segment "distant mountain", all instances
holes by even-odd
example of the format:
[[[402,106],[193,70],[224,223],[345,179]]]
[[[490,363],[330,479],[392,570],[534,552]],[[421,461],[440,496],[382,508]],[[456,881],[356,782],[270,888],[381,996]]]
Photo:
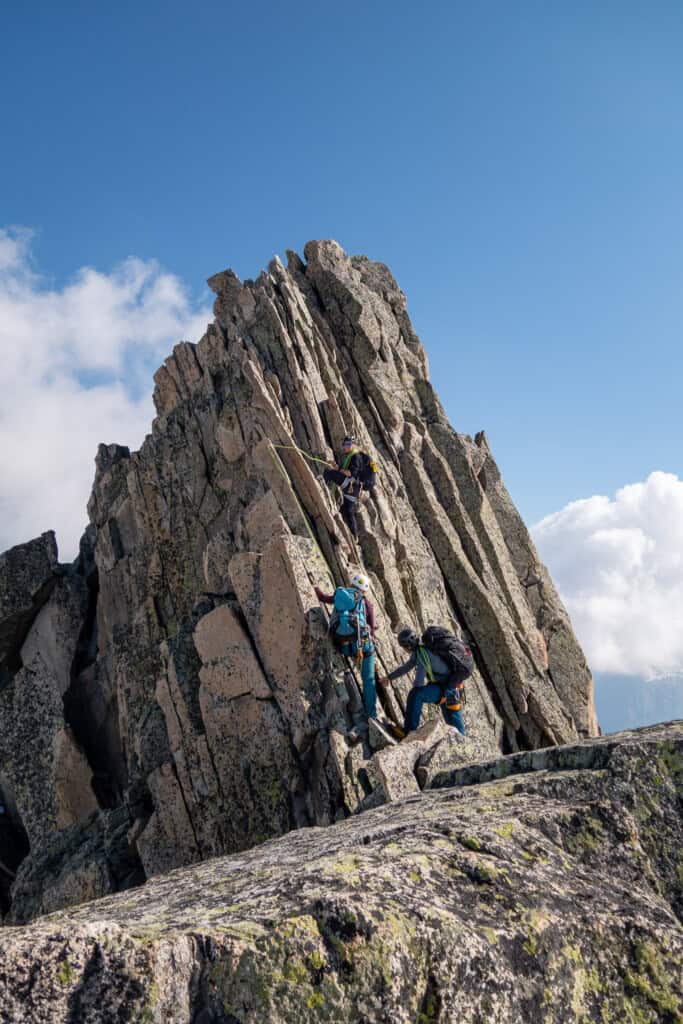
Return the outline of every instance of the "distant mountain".
[[[631,676],[603,675],[595,677],[595,701],[598,718],[603,733],[614,732],[676,719],[683,719],[683,675],[670,676],[648,681]]]

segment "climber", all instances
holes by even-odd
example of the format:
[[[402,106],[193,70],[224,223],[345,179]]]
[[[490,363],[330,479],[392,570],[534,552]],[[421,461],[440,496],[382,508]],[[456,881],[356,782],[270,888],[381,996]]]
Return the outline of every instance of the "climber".
[[[375,651],[374,641],[375,629],[374,607],[367,597],[370,587],[369,581],[366,576],[358,573],[352,576],[349,588],[338,587],[333,594],[326,594],[318,587],[314,587],[316,595],[321,602],[335,606],[330,619],[330,632],[335,645],[344,657],[357,657],[361,662],[364,707],[367,715],[374,718],[376,714]]]
[[[409,660],[388,675],[379,679],[380,684],[384,686],[416,669],[415,680],[407,699],[404,728],[406,734],[413,731],[419,726],[423,705],[428,703],[440,705],[445,722],[465,736],[465,729],[461,711],[464,698],[464,680],[472,673],[473,659],[469,648],[461,641],[441,627],[430,627],[425,633],[421,641],[416,632],[409,627],[401,630],[397,638],[400,646],[411,653]]]
[[[355,436],[348,435],[343,439],[340,455],[337,461],[337,468],[327,468],[323,475],[326,482],[336,484],[342,492],[342,516],[354,538],[358,537],[357,518],[357,508],[363,489],[375,498],[376,474],[376,467],[371,457],[357,446]]]

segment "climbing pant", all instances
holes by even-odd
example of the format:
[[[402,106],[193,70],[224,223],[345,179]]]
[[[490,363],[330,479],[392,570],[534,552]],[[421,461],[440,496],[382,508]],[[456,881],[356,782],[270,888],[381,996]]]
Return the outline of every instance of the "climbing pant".
[[[376,693],[375,670],[375,649],[372,640],[366,639],[362,644],[363,657],[361,671],[363,690],[363,700],[366,713],[369,717],[376,717]],[[352,640],[346,643],[339,644],[338,648],[344,656],[356,659],[358,651],[358,644],[356,640]]]
[[[445,690],[437,683],[429,683],[422,686],[416,686],[411,689],[407,700],[404,724],[404,731],[408,733],[418,728],[424,704],[440,704],[445,723],[456,728],[465,736],[465,729],[460,708],[454,709],[447,707],[447,704],[461,703],[457,697],[457,692],[450,688]],[[446,701],[441,703],[445,694]]]
[[[343,500],[342,509],[342,515],[352,535],[357,539],[358,533],[357,520],[356,516],[360,493],[362,488],[360,482],[354,478],[345,476],[340,470],[328,468],[323,473],[324,480],[328,483],[334,483],[340,488]]]

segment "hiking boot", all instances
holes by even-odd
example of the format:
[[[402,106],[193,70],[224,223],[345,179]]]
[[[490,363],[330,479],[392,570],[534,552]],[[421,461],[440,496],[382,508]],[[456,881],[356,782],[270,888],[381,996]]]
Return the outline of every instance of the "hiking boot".
[[[374,718],[368,719],[369,730],[368,739],[370,747],[374,752],[390,746],[397,746],[397,741],[389,730],[388,730]]]
[[[383,719],[380,724],[392,736],[399,741],[403,740],[406,736],[406,732],[402,727],[387,719]]]
[[[362,722],[355,725],[352,729],[347,732],[347,740],[351,745],[355,745],[367,736],[369,728],[367,722]]]

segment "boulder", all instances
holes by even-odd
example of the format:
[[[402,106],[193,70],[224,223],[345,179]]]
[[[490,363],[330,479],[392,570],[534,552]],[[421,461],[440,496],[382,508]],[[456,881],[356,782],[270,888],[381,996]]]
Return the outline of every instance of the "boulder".
[[[88,817],[98,806],[91,784],[91,769],[65,718],[64,697],[69,686],[71,666],[76,652],[84,616],[84,585],[78,577],[65,577],[55,582],[47,601],[36,615],[20,650],[21,667],[14,675],[11,681],[0,693],[0,761],[4,781],[12,795],[12,802],[33,849],[49,838],[53,833]]]
[[[27,927],[0,930],[0,960],[12,968],[0,971],[0,1007],[12,1024],[107,1020],[175,1024],[198,1022],[296,1024],[311,1021],[470,1024],[477,1022],[552,1021],[556,1024],[618,1020],[660,1024],[683,1016],[682,828],[683,722],[555,749],[543,769],[410,796],[329,827],[299,830],[242,853],[183,868],[133,890],[50,915]]]
[[[20,665],[19,654],[21,646],[37,614],[47,599],[56,582],[57,548],[54,532],[50,531],[25,544],[17,545],[0,555],[0,688],[7,681],[9,672]]]

